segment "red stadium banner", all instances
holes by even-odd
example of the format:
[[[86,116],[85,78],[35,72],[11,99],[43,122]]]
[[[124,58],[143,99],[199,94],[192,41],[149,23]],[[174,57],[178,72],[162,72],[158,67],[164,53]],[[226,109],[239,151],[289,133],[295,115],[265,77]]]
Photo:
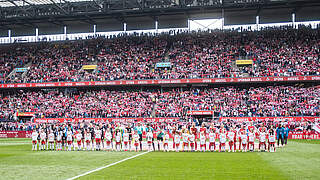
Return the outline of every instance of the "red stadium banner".
[[[288,137],[288,139],[320,139],[320,134],[315,132],[311,132],[306,134],[304,132],[300,131],[295,131],[293,132],[289,132]]]
[[[212,111],[188,111],[187,114],[190,115],[212,115],[215,113]]]
[[[31,138],[32,132],[33,131],[0,131],[0,138]],[[320,139],[320,134],[315,132],[312,132],[308,134],[305,134],[301,131],[297,131],[293,132],[289,132],[288,139]]]
[[[0,138],[31,138],[32,132],[33,131],[0,131]]]
[[[230,120],[243,122],[244,121],[287,121],[312,121],[312,122],[316,121],[320,121],[320,117],[220,117],[219,120],[222,121]]]
[[[196,83],[205,84],[211,84],[228,83],[261,82],[274,82],[309,81],[320,81],[320,76],[293,76],[291,77],[257,77],[235,78],[214,78],[192,79],[174,79],[152,80],[129,80],[107,81],[81,82],[59,82],[37,83],[24,83],[4,84],[0,84],[0,88],[30,88],[37,87],[41,88],[46,87],[72,87],[95,86],[104,86],[127,85],[151,85],[174,84],[198,84]]]
[[[33,120],[36,123],[45,123],[64,122],[73,122],[84,121],[89,122],[93,121],[97,122],[101,121],[106,122],[104,121],[115,122],[132,122],[136,121],[147,122],[174,122],[179,120],[179,118],[37,118]]]
[[[36,123],[43,123],[64,122],[73,122],[84,121],[88,122],[93,121],[97,122],[101,121],[106,122],[104,121],[115,122],[132,122],[136,121],[153,122],[175,122],[179,120],[181,118],[173,117],[171,118],[35,118],[34,121]],[[320,117],[220,117],[219,120],[222,121],[230,120],[243,122],[244,121],[312,121],[312,122],[316,121],[320,121]],[[196,114],[199,112],[203,112],[208,113],[210,112],[200,111],[194,112]]]

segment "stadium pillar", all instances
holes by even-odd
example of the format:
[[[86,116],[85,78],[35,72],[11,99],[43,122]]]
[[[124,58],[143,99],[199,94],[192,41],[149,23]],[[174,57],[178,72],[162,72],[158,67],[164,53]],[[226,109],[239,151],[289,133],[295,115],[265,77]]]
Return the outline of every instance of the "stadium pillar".
[[[296,28],[295,25],[295,13],[292,13],[292,27],[295,28]]]
[[[221,13],[222,21],[222,26],[221,28],[223,31],[224,27],[224,10],[223,8]]]
[[[156,19],[155,24],[155,28],[157,34],[158,32],[158,21]]]
[[[93,25],[93,31],[95,37],[96,35],[96,25]]]
[[[67,38],[67,26],[64,26],[64,31],[65,41]]]
[[[260,20],[259,16],[256,16],[256,30],[259,31],[259,18]]]
[[[9,29],[8,32],[9,43],[11,43],[11,29]]]
[[[127,30],[127,23],[123,23],[123,31],[126,32]]]
[[[36,42],[38,41],[39,31],[38,27],[37,29],[36,27],[35,30]]]

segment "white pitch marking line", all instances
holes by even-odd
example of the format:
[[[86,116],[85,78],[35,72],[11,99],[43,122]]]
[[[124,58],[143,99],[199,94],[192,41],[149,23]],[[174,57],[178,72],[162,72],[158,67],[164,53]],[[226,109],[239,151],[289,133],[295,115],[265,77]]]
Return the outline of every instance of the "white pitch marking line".
[[[24,142],[18,143],[13,143],[7,142],[9,143],[0,143],[0,146],[4,146],[13,145],[19,145],[32,144],[30,143],[22,143]]]
[[[89,174],[94,172],[99,171],[105,168],[107,168],[122,162],[129,160],[134,158],[145,154],[149,152],[150,151],[147,151],[142,153],[126,158],[121,160],[107,165],[102,167],[100,167],[98,168],[84,173],[71,178],[66,179],[69,180],[73,180],[78,178]]]

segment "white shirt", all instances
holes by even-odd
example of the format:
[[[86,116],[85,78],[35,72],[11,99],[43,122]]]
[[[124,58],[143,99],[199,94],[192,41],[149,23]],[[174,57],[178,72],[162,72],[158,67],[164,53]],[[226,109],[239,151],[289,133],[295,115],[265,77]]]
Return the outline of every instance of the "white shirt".
[[[195,135],[194,134],[190,134],[189,137],[191,143],[194,143],[195,141]]]
[[[69,131],[67,133],[67,141],[72,141],[72,133],[73,132]]]
[[[100,129],[99,129],[95,131],[95,138],[100,139],[101,137],[102,132],[101,131]]]
[[[174,140],[175,144],[179,144],[180,142],[180,137],[181,139],[180,134],[179,136],[178,134],[174,136],[175,139]]]
[[[38,133],[37,132],[33,132],[32,135],[32,141],[37,141],[38,135]]]
[[[40,139],[43,140],[47,139],[46,138],[46,133],[44,132],[43,131],[40,135]]]
[[[206,136],[204,135],[200,135],[200,144],[202,144],[202,145],[206,143]]]
[[[164,137],[164,143],[168,143],[169,141],[169,137],[170,139],[169,134],[166,134]]]
[[[209,135],[209,142],[215,142],[215,134],[212,132],[210,132]]]
[[[246,134],[242,134],[241,137],[242,144],[246,144],[247,142],[247,135]]]
[[[266,138],[266,133],[265,132],[261,132],[260,135],[260,142],[265,142]]]
[[[138,134],[134,134],[133,137],[133,138],[135,142],[139,142],[139,138],[140,138]]]
[[[91,133],[87,133],[86,132],[85,137],[86,142],[87,140],[91,140]]]
[[[81,141],[82,137],[82,134],[80,133],[79,132],[76,136],[77,141]]]
[[[275,135],[269,135],[269,142],[275,142]]]
[[[124,133],[123,136],[123,140],[124,142],[128,142],[129,140],[129,134],[128,133]]]
[[[152,141],[153,137],[153,136],[152,132],[148,132],[147,135],[147,141]]]
[[[54,142],[54,135],[55,134],[51,133],[48,135],[48,141],[50,142]]]
[[[112,137],[111,132],[106,132],[105,135],[105,137],[107,141],[111,141],[112,139]]]
[[[186,133],[184,133],[183,136],[183,142],[188,143],[189,141],[189,135]]]
[[[121,136],[119,132],[118,136],[117,134],[115,138],[116,142],[121,142]]]
[[[235,133],[233,131],[229,131],[231,132],[228,132],[228,137],[230,141],[234,141],[234,139]]]
[[[255,136],[254,138],[254,133],[250,133],[248,134],[249,138],[249,142],[254,142]]]
[[[62,139],[62,133],[60,132],[58,132],[57,137],[57,141],[61,141]]]
[[[226,133],[221,133],[220,136],[220,143],[226,143]]]

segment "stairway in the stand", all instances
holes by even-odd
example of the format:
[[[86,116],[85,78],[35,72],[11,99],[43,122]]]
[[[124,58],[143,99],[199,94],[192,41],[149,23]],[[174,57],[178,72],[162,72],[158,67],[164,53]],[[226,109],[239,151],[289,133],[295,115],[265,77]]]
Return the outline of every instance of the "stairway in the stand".
[[[153,118],[157,117],[156,116],[156,111],[157,105],[154,101],[151,114],[152,119]]]
[[[30,68],[32,66],[32,62],[30,62],[24,66],[24,68]],[[23,72],[23,73],[21,77],[23,80],[27,74],[28,71],[27,71]],[[28,70],[29,70],[30,69],[28,69]]]
[[[14,68],[6,78],[7,79],[11,79],[11,78],[16,76],[17,70],[16,72],[16,68]],[[29,68],[32,64],[30,61],[29,63],[24,65],[22,68]],[[23,79],[24,79],[25,76],[27,72],[26,70],[25,72],[23,72],[20,78]]]

